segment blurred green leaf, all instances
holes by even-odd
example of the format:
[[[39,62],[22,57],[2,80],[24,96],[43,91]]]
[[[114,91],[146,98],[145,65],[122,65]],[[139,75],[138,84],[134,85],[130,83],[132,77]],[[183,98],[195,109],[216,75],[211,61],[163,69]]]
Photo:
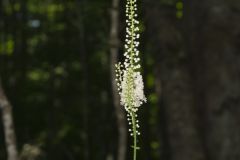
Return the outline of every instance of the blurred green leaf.
[[[153,88],[155,81],[154,83],[154,79],[153,74],[148,74],[146,78],[147,83],[147,87],[151,88],[152,86]]]
[[[155,141],[153,141],[153,143],[152,141],[150,145],[151,147],[151,148],[155,150],[156,149],[158,149],[160,145],[159,142]]]
[[[29,71],[27,75],[28,78],[32,81],[44,81],[48,80],[50,76],[49,72],[48,72],[38,69],[30,71]]]
[[[181,2],[177,2],[176,5],[176,9],[179,10],[183,10],[183,3]]]
[[[150,103],[156,104],[158,100],[158,97],[156,93],[151,93],[153,94],[150,94],[148,98]]]

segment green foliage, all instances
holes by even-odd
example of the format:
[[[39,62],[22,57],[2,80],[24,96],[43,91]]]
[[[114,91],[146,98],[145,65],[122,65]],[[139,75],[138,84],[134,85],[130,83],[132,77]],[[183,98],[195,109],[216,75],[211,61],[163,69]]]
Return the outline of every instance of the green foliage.
[[[183,2],[182,1],[178,1],[176,4],[176,9],[177,9],[176,13],[176,17],[179,19],[181,19],[183,16]]]
[[[13,54],[15,42],[13,40],[12,36],[8,36],[5,42],[4,40],[0,45],[0,54],[10,56]]]
[[[66,1],[27,0],[23,2],[13,1],[4,4],[3,8],[0,9],[4,16],[0,21],[4,21],[4,26],[1,26],[0,37],[0,74],[8,96],[14,108],[14,116],[17,135],[18,149],[25,157],[25,153],[26,146],[37,147],[41,150],[41,160],[48,160],[92,159],[106,159],[106,154],[112,154],[115,158],[117,145],[116,120],[112,104],[111,90],[110,85],[108,44],[109,32],[109,9],[112,2],[103,0],[81,1],[66,0]],[[2,136],[0,138],[0,159],[6,159],[4,140]],[[152,74],[147,76],[147,83],[148,87],[153,87],[154,83],[154,78]],[[146,29],[143,22],[140,22],[140,32],[144,32]],[[147,63],[153,64],[153,60],[146,58]],[[155,103],[156,100],[150,96],[150,103]],[[2,127],[0,123],[0,136],[2,134]]]
[[[38,83],[42,81],[48,81],[50,77],[50,75],[48,71],[38,70],[33,70],[28,73],[27,74],[27,78],[32,81],[37,81]]]

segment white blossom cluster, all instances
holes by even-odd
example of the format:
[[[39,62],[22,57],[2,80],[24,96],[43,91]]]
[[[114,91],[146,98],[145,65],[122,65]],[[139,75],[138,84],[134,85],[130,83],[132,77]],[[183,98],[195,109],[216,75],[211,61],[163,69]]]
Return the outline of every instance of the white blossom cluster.
[[[129,118],[130,117],[134,116],[134,119],[136,119],[137,115],[136,113],[141,105],[145,102],[146,102],[146,98],[144,94],[144,87],[143,80],[142,76],[140,72],[141,65],[139,64],[140,60],[139,55],[139,50],[136,48],[140,45],[138,40],[140,36],[138,32],[139,32],[139,22],[140,21],[136,20],[137,16],[136,11],[137,9],[136,0],[127,0],[126,9],[126,15],[127,19],[126,21],[127,25],[126,30],[126,36],[124,48],[125,48],[124,56],[125,58],[123,63],[120,63],[116,64],[116,75],[117,79],[116,80],[117,82],[121,105],[123,105],[128,113]],[[129,124],[135,123],[137,124],[135,124],[137,128],[139,127],[138,122],[139,121],[134,122],[130,121],[133,119],[128,118],[129,122]],[[131,128],[129,131],[132,132]],[[140,134],[139,132],[136,133]]]
[[[124,71],[123,76],[123,80],[122,78],[121,84],[119,84],[120,95],[121,99],[120,98],[121,105],[125,106],[125,109],[129,112],[137,112],[138,110],[138,109],[146,99],[144,93],[144,86],[142,76],[139,71]]]

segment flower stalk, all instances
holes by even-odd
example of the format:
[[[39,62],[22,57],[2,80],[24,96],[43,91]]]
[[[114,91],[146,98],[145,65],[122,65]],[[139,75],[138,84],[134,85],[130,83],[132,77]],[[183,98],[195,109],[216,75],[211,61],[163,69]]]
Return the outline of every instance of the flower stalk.
[[[139,50],[138,51],[139,42],[138,40],[140,36],[139,31],[139,22],[137,19],[137,7],[136,0],[127,0],[126,9],[126,25],[127,23],[126,31],[126,35],[124,48],[125,48],[124,56],[125,58],[123,63],[119,62],[116,66],[116,79],[119,93],[120,97],[120,102],[127,112],[128,120],[131,129],[129,129],[131,136],[133,136],[133,160],[136,160],[138,147],[137,146],[137,135],[140,135],[140,132],[138,130],[139,126],[137,118],[137,112],[140,106],[145,102],[146,102],[146,98],[144,94],[144,87],[143,80],[142,76],[140,72],[141,67],[140,63]]]

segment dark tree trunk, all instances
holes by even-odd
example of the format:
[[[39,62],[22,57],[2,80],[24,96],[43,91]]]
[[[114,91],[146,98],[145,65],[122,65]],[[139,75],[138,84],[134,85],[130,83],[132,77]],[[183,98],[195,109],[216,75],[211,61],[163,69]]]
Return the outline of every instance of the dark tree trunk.
[[[84,13],[85,7],[87,3],[86,0],[77,0],[75,5],[78,5],[79,10],[76,11],[76,18],[72,22],[76,28],[78,28],[79,48],[80,63],[83,67],[82,71],[81,72],[83,77],[81,81],[82,82],[81,101],[82,101],[81,105],[82,109],[82,115],[83,135],[82,139],[84,144],[83,159],[86,160],[91,159],[92,155],[90,152],[90,140],[91,134],[90,136],[91,130],[89,115],[90,111],[89,107],[90,105],[90,99],[92,98],[89,98],[90,94],[88,86],[90,85],[89,78],[89,58],[85,41],[86,41],[86,29],[87,29],[85,24]]]
[[[203,133],[203,140],[206,147],[206,151],[210,160],[236,160],[240,159],[240,131],[239,127],[240,121],[240,75],[240,52],[239,41],[240,25],[239,21],[240,13],[234,11],[240,9],[240,8],[230,1],[200,1],[195,0],[190,2],[186,2],[186,15],[189,15],[188,20],[188,24],[186,33],[188,40],[189,53],[192,54],[192,65],[194,76],[196,91],[196,102],[201,112],[201,118],[199,121],[202,127]]]
[[[84,67],[82,71],[83,78],[82,81],[83,85],[82,94],[82,115],[83,119],[82,119],[84,131],[84,149],[84,159],[87,160],[92,156],[90,156],[89,137],[89,117],[88,119],[89,113],[88,115],[89,109],[88,110],[89,104],[89,93],[88,89],[89,83],[89,73],[88,75],[89,70],[88,57],[85,45],[85,23],[82,15],[84,14],[82,12],[80,8],[79,19],[79,26],[78,24],[79,29],[79,33],[80,45],[79,43],[80,49],[79,47],[80,55],[80,62]],[[86,2],[82,2],[83,5]],[[78,3],[81,4],[80,2]],[[80,6],[82,5],[78,5]]]
[[[169,153],[167,158],[173,160],[204,160],[205,156],[200,137],[198,133],[198,128],[196,124],[197,120],[197,114],[194,99],[194,94],[192,86],[192,78],[188,63],[188,55],[183,51],[181,33],[177,26],[176,13],[174,8],[164,6],[161,8],[152,2],[148,4],[149,6],[147,17],[148,30],[153,32],[149,32],[149,40],[152,44],[153,52],[157,58],[156,65],[157,69],[155,73],[158,81],[157,83],[157,92],[162,99],[163,110],[166,118],[166,129],[168,141],[164,141],[166,146],[169,146]]]

